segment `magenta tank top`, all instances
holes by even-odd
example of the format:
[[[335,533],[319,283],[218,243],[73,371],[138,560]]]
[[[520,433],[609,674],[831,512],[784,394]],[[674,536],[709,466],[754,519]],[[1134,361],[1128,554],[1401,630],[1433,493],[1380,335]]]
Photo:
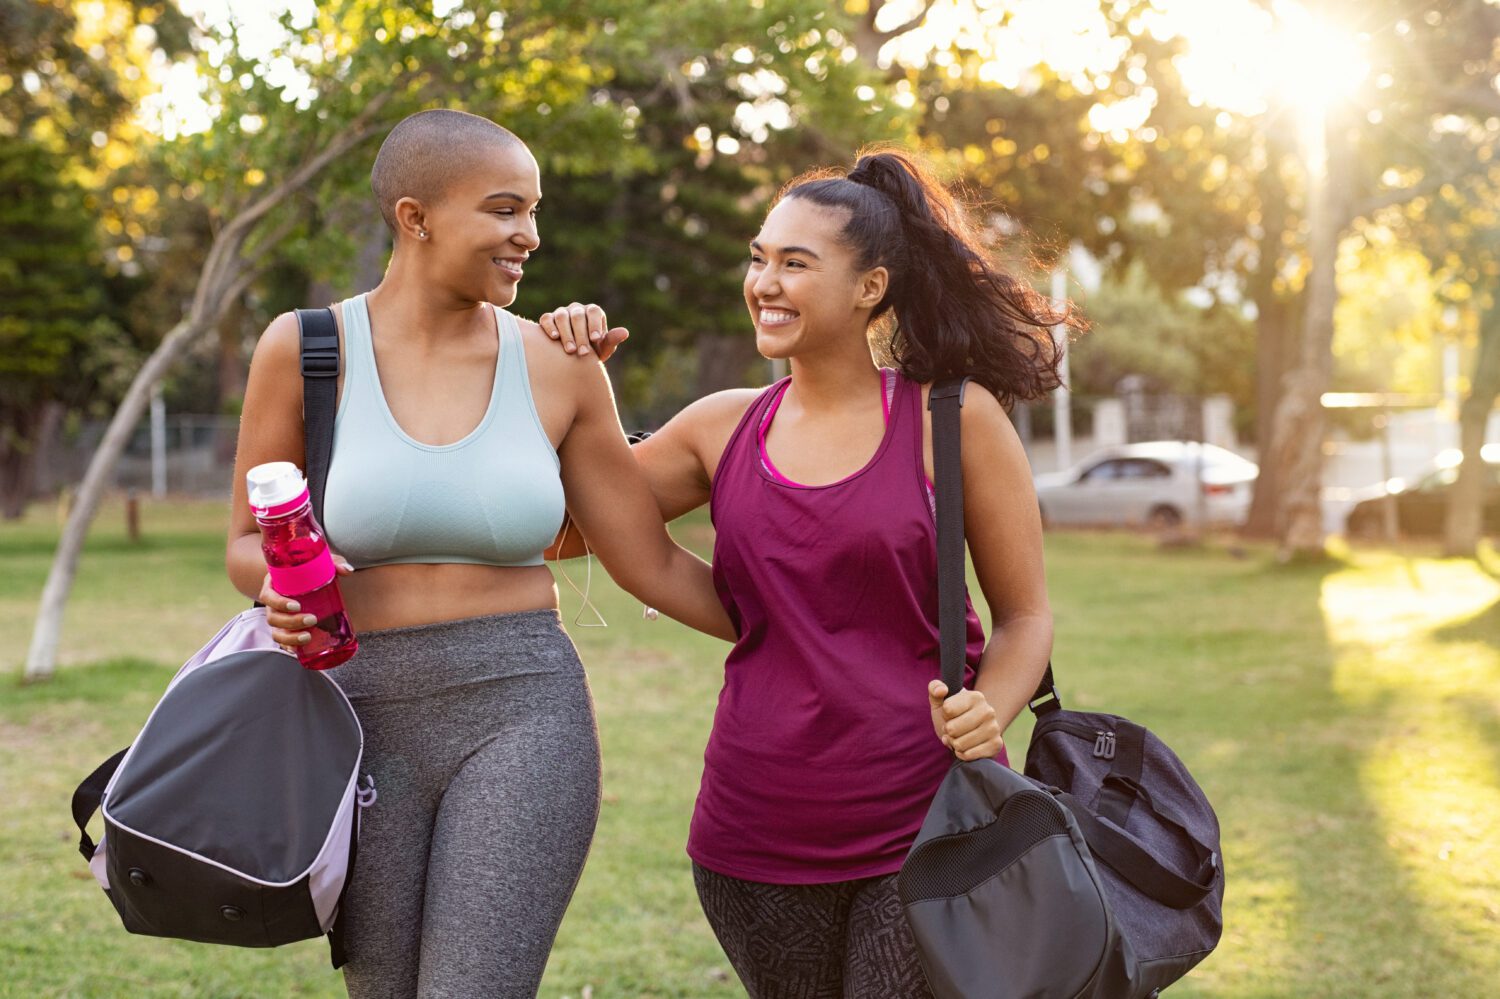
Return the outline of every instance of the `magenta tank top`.
[[[786,884],[826,883],[887,874],[898,870],[952,757],[932,729],[925,688],[940,675],[935,528],[922,460],[921,387],[898,376],[883,439],[866,467],[831,485],[803,487],[779,477],[762,459],[758,430],[787,385],[785,378],[762,393],[745,414],[725,449],[713,481],[709,508],[717,532],[712,565],[715,584],[739,637],[728,657],[686,850],[695,862],[711,870],[746,880]],[[984,633],[971,601],[967,605],[968,685],[983,651]]]

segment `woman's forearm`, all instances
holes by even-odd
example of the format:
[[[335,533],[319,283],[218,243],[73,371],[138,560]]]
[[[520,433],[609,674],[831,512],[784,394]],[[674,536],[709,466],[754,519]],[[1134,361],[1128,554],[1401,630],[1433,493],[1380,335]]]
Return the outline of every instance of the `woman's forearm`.
[[[659,559],[643,560],[628,566],[612,565],[600,555],[606,569],[619,585],[633,596],[670,617],[697,630],[731,642],[736,639],[732,625],[714,587],[710,564],[668,540]]]
[[[1003,729],[1007,729],[1030,701],[1043,675],[1051,654],[1053,635],[1053,624],[1050,612],[1016,616],[994,629],[981,660],[975,682],[976,689],[980,690],[994,709]]]
[[[238,591],[253,600],[260,595],[266,572],[266,565],[259,534],[245,534],[231,541],[226,547],[226,568],[231,581]]]

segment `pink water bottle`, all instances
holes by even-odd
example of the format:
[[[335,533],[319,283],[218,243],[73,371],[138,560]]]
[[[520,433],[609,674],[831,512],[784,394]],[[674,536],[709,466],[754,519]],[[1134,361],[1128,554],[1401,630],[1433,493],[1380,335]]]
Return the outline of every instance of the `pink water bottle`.
[[[359,648],[337,585],[336,569],[322,529],[312,513],[310,496],[300,470],[292,462],[270,462],[253,467],[247,474],[249,503],[262,533],[262,546],[273,590],[300,603],[301,612],[315,616],[317,621],[310,629],[311,641],[295,650],[303,667],[320,670],[335,667],[352,657]]]

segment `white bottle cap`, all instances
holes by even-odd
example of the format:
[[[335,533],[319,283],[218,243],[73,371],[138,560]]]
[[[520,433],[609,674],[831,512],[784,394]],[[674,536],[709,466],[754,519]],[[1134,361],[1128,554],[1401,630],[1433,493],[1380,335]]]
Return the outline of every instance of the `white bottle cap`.
[[[306,484],[298,467],[292,462],[278,461],[258,465],[249,470],[246,476],[250,507],[258,514],[263,514],[274,508],[293,501],[306,492]]]

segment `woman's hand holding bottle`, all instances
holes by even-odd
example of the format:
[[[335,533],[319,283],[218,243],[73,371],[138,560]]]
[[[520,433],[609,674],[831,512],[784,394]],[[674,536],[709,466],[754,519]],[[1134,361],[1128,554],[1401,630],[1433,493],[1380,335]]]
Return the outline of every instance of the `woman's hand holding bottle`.
[[[294,598],[277,593],[272,586],[270,573],[266,572],[257,601],[265,606],[273,640],[287,651],[295,653],[296,649],[310,642],[312,637],[310,630],[317,620],[315,616],[303,612],[299,602]],[[334,554],[333,559],[338,576],[346,576],[354,572],[353,566],[340,556]]]

